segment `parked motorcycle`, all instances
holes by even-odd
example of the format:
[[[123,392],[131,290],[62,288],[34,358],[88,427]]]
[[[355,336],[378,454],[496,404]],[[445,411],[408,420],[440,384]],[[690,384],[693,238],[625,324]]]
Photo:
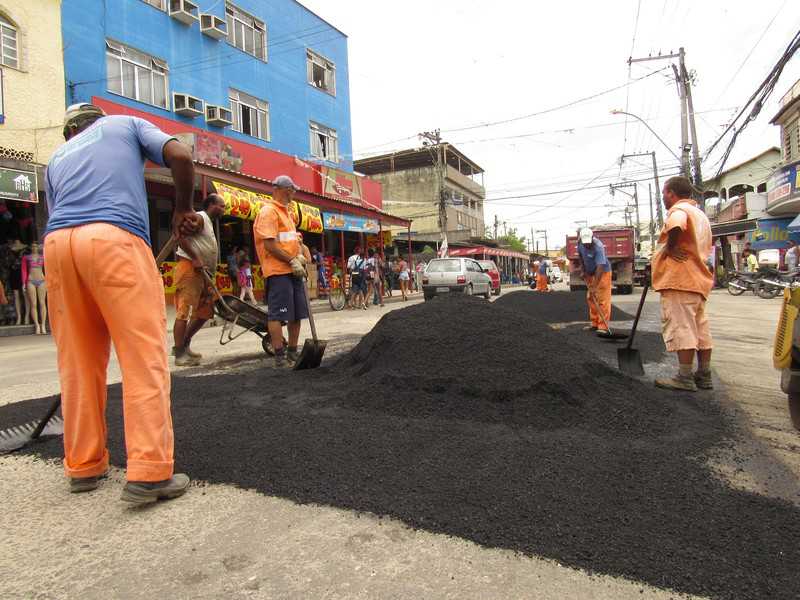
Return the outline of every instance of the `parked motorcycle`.
[[[745,291],[750,291],[757,295],[761,286],[761,274],[757,272],[745,272],[735,271],[730,278],[727,284],[727,289],[729,293],[735,296],[742,295]]]
[[[760,286],[758,290],[758,294],[761,298],[770,299],[775,297],[785,289],[793,289],[800,288],[800,270],[796,270],[789,272],[781,272],[775,269],[770,268],[763,274]]]

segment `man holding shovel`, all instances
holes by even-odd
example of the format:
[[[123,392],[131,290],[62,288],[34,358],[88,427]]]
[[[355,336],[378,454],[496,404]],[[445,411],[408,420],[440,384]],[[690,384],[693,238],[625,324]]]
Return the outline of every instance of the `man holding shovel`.
[[[577,248],[581,264],[582,276],[587,285],[587,300],[591,324],[590,328],[600,335],[610,335],[607,325],[611,318],[611,291],[612,277],[611,266],[606,256],[604,246],[600,240],[594,237],[592,229],[582,228],[579,232],[579,237]]]
[[[662,332],[667,350],[678,354],[679,373],[671,379],[659,379],[655,381],[656,386],[674,390],[693,391],[713,388],[710,368],[712,341],[705,309],[706,301],[713,286],[713,276],[706,263],[712,248],[712,234],[709,220],[691,198],[693,189],[689,180],[682,177],[674,177],[667,180],[663,189],[664,204],[668,211],[666,222],[658,240],[659,246],[652,260],[652,287],[661,294]],[[692,373],[695,353],[698,360],[698,370]]]
[[[306,262],[296,230],[294,221],[289,209],[296,187],[290,176],[281,175],[274,180],[273,200],[263,206],[254,223],[254,239],[267,290],[268,319],[267,324],[275,353],[275,368],[292,367],[299,357],[298,344],[301,320],[309,318],[305,292],[305,266]],[[288,351],[283,344],[282,322],[288,322]]]
[[[93,491],[108,468],[109,456],[106,446],[106,373],[112,339],[122,372],[124,414],[128,480],[122,492],[122,500],[141,504],[182,495],[190,484],[187,475],[173,473],[173,431],[170,410],[170,384],[166,340],[166,321],[163,282],[150,247],[148,205],[143,174],[145,159],[170,168],[176,191],[173,232],[178,237],[194,234],[201,224],[192,208],[194,172],[191,150],[143,119],[120,115],[108,116],[97,106],[85,103],[70,106],[65,113],[63,134],[67,142],[56,151],[47,167],[46,186],[49,215],[44,252],[48,283],[52,330],[56,342],[64,424],[64,464],[72,492]]]

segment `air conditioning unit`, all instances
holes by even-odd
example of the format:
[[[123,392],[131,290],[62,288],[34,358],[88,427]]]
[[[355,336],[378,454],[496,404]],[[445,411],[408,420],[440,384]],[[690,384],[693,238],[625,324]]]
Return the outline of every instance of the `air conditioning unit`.
[[[198,6],[190,0],[169,0],[168,5],[168,11],[170,16],[183,23],[190,26],[194,23],[199,20],[198,15]]]
[[[194,97],[188,94],[174,92],[173,95],[173,111],[177,114],[193,118],[203,114],[204,103],[202,99]]]
[[[226,20],[211,14],[204,13],[200,15],[200,27],[203,34],[218,40],[227,37],[227,29]]]
[[[230,109],[226,107],[215,105],[210,105],[206,104],[206,121],[209,125],[217,127],[224,127],[232,125],[232,113]]]

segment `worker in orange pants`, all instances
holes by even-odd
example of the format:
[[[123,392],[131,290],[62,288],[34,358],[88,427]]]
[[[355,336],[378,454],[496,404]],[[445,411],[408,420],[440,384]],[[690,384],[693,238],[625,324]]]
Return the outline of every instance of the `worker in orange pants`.
[[[536,291],[545,292],[550,292],[548,277],[547,272],[547,263],[544,259],[541,263],[536,263],[535,266],[537,271],[535,275],[536,277]]]
[[[611,309],[612,273],[609,271],[591,276],[585,277],[587,285],[587,301],[592,329],[602,332],[607,331],[606,325],[611,319]],[[597,307],[590,296],[593,292]]]
[[[150,247],[148,202],[143,178],[145,159],[170,168],[176,191],[173,233],[180,240],[197,232],[202,222],[192,208],[194,168],[190,149],[143,119],[119,115],[106,116],[102,108],[84,103],[68,107],[63,131],[66,142],[54,154],[47,167],[46,186],[49,217],[44,246],[52,330],[57,348],[64,430],[65,470],[73,493],[94,491],[108,468],[109,458],[106,446],[106,373],[112,340],[121,367],[128,480],[122,492],[121,500],[141,504],[182,495],[189,486],[189,476],[173,472],[173,431],[170,410],[170,377],[167,360],[166,319],[163,284]]]
[[[610,263],[606,256],[604,246],[600,240],[594,237],[592,229],[582,228],[579,232],[579,241],[577,248],[580,260],[582,274],[587,286],[587,301],[591,323],[591,329],[596,331],[600,334],[609,334],[607,324],[611,317],[611,289],[612,275]]]

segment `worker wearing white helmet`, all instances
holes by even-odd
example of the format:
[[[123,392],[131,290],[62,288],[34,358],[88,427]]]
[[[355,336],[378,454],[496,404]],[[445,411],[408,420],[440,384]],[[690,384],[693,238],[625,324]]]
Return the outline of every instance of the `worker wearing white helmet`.
[[[604,246],[600,240],[594,237],[592,229],[582,228],[579,232],[579,238],[577,246],[583,277],[587,285],[587,300],[591,324],[591,329],[596,331],[601,335],[609,335],[607,324],[611,318],[611,301],[612,273],[610,263],[606,256]]]

